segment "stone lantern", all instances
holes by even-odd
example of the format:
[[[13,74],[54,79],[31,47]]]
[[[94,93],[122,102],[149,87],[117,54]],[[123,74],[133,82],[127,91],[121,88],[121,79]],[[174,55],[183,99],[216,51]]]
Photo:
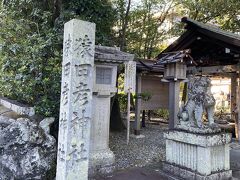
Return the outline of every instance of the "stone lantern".
[[[93,82],[92,117],[91,127],[90,144],[89,167],[89,175],[92,176],[97,173],[104,174],[110,173],[114,169],[115,158],[114,153],[110,150],[109,145],[109,129],[110,123],[111,97],[114,96],[117,91],[116,83],[117,77],[117,68],[119,64],[123,64],[129,61],[133,61],[134,55],[120,51],[118,48],[114,47],[99,46],[95,46],[94,68],[93,75]]]

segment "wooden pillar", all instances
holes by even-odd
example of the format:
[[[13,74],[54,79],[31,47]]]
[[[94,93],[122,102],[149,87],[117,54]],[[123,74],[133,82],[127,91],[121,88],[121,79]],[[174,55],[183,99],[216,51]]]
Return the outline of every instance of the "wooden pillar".
[[[179,111],[179,98],[180,86],[180,82],[178,81],[170,81],[169,84],[169,129],[174,129],[175,125],[178,123],[178,119],[177,115]]]
[[[142,127],[146,127],[145,124],[145,110],[143,110],[142,113]]]
[[[238,138],[239,144],[240,142],[240,138],[239,134],[240,128],[240,73],[238,74],[238,78],[237,93],[237,109],[236,118],[235,125],[236,129],[235,127],[236,133],[236,137]]]
[[[148,110],[148,121],[152,120],[151,119],[151,110]]]
[[[237,90],[237,75],[235,72],[231,77],[231,100],[230,98],[231,102],[231,118],[235,120],[233,121],[236,121],[234,110],[236,110]]]
[[[134,130],[134,134],[136,135],[140,135],[141,121],[140,121],[141,105],[141,99],[140,95],[141,91],[141,74],[137,74],[136,77],[136,96],[137,94],[135,105],[135,115]]]
[[[237,92],[238,83],[237,82],[237,75],[235,72],[231,77],[231,100],[230,98],[231,102],[231,119],[233,119],[235,123],[235,135],[237,139],[238,137],[239,132],[238,129],[238,115],[237,111],[238,111],[237,107],[239,103],[237,103],[238,97],[239,99],[239,95],[238,93],[240,92]]]

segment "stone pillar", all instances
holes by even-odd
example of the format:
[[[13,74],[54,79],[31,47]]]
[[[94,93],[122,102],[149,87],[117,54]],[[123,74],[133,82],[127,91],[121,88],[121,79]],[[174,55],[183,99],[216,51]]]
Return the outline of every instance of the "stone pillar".
[[[97,174],[107,174],[112,172],[114,168],[115,157],[113,153],[109,147],[109,140],[110,118],[110,112],[111,108],[110,104],[111,98],[115,94],[117,90],[116,86],[117,72],[117,64],[107,63],[103,64],[95,61],[95,66],[93,76],[93,106],[92,115],[90,143],[89,171],[89,176],[91,177]]]
[[[169,84],[169,129],[174,129],[175,125],[178,123],[178,119],[177,115],[179,111],[179,98],[180,86],[180,82],[178,81],[170,81]]]
[[[93,86],[92,76],[94,61],[95,31],[95,24],[79,20],[73,19],[64,25],[63,61],[62,64],[62,77],[61,92],[60,113],[59,125],[58,146],[57,169],[56,180],[88,180],[89,147],[90,135],[90,124],[92,117],[92,84]]]
[[[135,107],[135,115],[134,130],[134,134],[136,135],[140,135],[141,123],[140,119],[141,109],[141,100],[142,102],[140,95],[139,95],[141,92],[141,83],[142,77],[141,79],[141,74],[137,74],[136,77],[136,92],[137,96],[135,104],[136,104]]]
[[[93,96],[93,103],[94,105],[92,121],[91,126],[91,136],[90,147],[89,168],[89,175],[93,176],[94,175],[98,173],[103,174],[107,174],[112,172],[114,168],[115,157],[112,151],[110,150],[109,146],[109,142],[110,112],[110,94],[108,95],[103,95],[99,94]]]

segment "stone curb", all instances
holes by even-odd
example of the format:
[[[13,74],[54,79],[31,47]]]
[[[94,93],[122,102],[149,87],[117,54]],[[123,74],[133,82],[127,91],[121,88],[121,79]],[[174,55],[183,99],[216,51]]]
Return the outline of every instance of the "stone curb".
[[[9,109],[15,112],[20,115],[26,115],[31,116],[35,115],[35,112],[34,107],[30,107],[23,104],[19,103],[16,101],[10,100],[4,97],[1,97],[0,100],[0,104]]]

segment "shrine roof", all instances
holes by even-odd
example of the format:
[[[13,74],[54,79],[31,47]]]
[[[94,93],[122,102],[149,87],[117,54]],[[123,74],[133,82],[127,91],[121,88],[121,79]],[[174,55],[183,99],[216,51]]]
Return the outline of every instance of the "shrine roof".
[[[203,29],[201,30],[206,30],[206,32],[208,31],[213,33],[212,36],[213,37],[218,38],[225,42],[237,45],[238,46],[240,46],[240,36],[231,32],[223,30],[217,26],[213,24],[199,22],[186,17],[183,17],[181,21],[187,24],[186,28],[191,28],[191,26],[194,26]],[[214,36],[214,34],[216,35],[218,36]],[[222,35],[222,37],[220,36],[218,35]]]
[[[121,50],[117,47],[111,47],[96,45],[95,48],[95,53],[94,58],[95,56],[95,61],[104,62],[119,63],[123,63],[128,61],[132,61],[134,59],[134,55],[132,54],[120,51]]]
[[[205,24],[191,19],[186,17],[182,18],[182,22],[186,24],[185,28],[186,30],[177,40],[170,45],[161,53],[157,57],[157,59],[161,59],[167,52],[180,51],[186,49],[191,49],[191,55],[198,65],[196,66],[203,66],[226,65],[231,65],[238,64],[240,60],[240,36],[231,32],[225,31],[214,25],[210,24]]]
[[[188,49],[186,50],[185,50],[170,52],[164,53],[164,56],[162,57],[155,63],[156,65],[161,64],[167,64],[179,62],[184,62],[189,63],[186,61],[190,61],[192,62],[193,60],[189,54],[190,54],[190,50]]]
[[[156,64],[157,61],[156,60],[144,59],[136,59],[137,67],[137,72],[143,72],[157,74],[163,74],[164,70],[164,66],[160,64]]]

